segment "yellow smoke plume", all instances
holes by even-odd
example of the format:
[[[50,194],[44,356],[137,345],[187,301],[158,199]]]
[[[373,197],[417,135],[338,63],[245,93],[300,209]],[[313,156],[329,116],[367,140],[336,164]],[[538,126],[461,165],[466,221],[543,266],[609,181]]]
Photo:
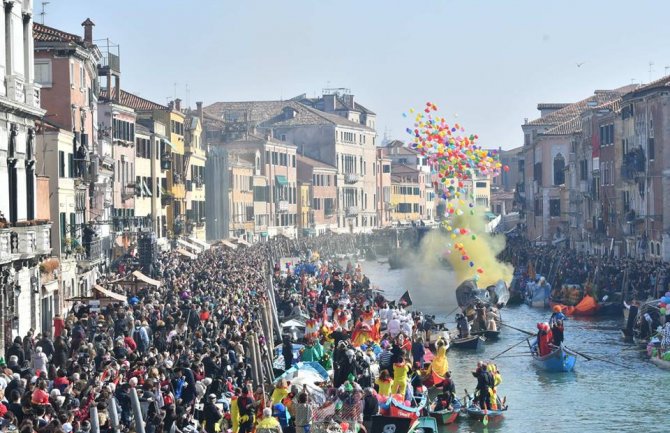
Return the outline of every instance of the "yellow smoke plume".
[[[509,285],[513,276],[513,266],[508,263],[500,262],[496,256],[505,248],[505,239],[503,235],[494,236],[486,231],[487,222],[485,217],[486,209],[481,207],[473,211],[466,205],[454,206],[455,212],[448,222],[442,223],[446,229],[451,228],[451,231],[447,230],[448,241],[443,246],[443,251],[452,251],[446,257],[456,273],[459,283],[467,279],[479,276],[477,286],[483,288],[496,284],[500,279]],[[467,234],[459,234],[462,228],[467,230]],[[462,250],[456,249],[456,244],[462,245]],[[454,235],[454,230],[459,230],[458,234]],[[482,269],[483,273],[478,273],[478,269]],[[468,257],[464,261],[463,254]],[[474,266],[470,266],[470,262],[474,262]]]

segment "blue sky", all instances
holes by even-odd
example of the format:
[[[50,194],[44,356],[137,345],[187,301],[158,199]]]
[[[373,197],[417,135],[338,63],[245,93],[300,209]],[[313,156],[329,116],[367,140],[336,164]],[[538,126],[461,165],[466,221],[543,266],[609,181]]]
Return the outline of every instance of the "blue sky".
[[[46,9],[45,25],[83,35],[81,24],[88,16],[95,22],[94,39],[108,38],[121,45],[122,88],[163,104],[176,93],[193,107],[198,99],[207,104],[218,101],[281,99],[304,93],[317,96],[324,87],[349,87],[360,103],[378,113],[378,136],[404,139],[407,120],[401,113],[430,101],[437,104],[442,114],[465,125],[469,132],[478,133],[484,146],[509,148],[522,144],[521,124],[524,118],[537,118],[537,102],[573,102],[587,96],[596,90],[649,81],[649,61],[654,63],[651,79],[661,78],[670,64],[670,28],[667,24],[670,1],[566,0],[551,2],[532,0],[465,1],[375,0],[202,0],[198,1],[148,0],[51,0]],[[35,21],[40,21],[41,0],[34,0]]]

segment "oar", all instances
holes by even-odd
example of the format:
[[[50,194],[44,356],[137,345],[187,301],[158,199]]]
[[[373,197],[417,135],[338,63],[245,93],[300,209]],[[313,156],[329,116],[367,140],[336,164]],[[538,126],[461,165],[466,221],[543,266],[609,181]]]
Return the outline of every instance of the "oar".
[[[532,337],[527,337],[526,339],[522,340],[515,344],[511,346],[502,352],[490,359],[494,360],[496,359],[510,350],[518,346]]]
[[[530,336],[536,336],[536,334],[535,334],[519,328],[517,328],[506,323],[501,323],[502,326],[505,326],[523,333]]]
[[[578,355],[582,356],[584,358],[588,361],[596,360],[625,368],[629,369],[633,368],[631,367],[630,366],[612,361],[606,359],[595,357],[589,356],[587,355],[570,348],[566,347],[565,346],[566,349],[571,351]]]
[[[448,317],[458,310],[461,307],[459,306],[458,306],[450,312],[445,316],[445,318]]]

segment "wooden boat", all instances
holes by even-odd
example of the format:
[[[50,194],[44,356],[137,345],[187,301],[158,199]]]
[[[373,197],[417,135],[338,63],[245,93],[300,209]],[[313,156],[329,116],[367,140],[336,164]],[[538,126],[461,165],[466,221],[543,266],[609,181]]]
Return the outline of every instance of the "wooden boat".
[[[438,424],[435,418],[429,416],[427,417],[426,416],[418,418],[417,422],[412,425],[410,432],[419,433],[438,433]]]
[[[500,337],[500,332],[499,330],[495,331],[489,330],[484,331],[472,332],[471,333],[472,335],[479,336],[483,336],[488,341],[494,341],[499,339]]]
[[[533,362],[537,367],[549,372],[571,372],[575,365],[577,355],[563,346],[562,346],[547,355],[541,357],[535,354],[532,355],[533,359]]]
[[[478,406],[474,404],[471,404],[467,407],[466,412],[469,418],[473,420],[482,421],[486,415],[489,419],[495,421],[495,420],[503,417],[504,413],[507,409],[507,406],[506,406],[499,410],[483,410]]]
[[[465,350],[472,350],[479,351],[483,349],[485,340],[485,337],[477,335],[473,335],[468,337],[462,338],[453,339],[451,342],[451,347],[458,349]]]
[[[666,370],[670,370],[670,361],[667,361],[656,357],[652,357],[651,359],[650,357],[651,362],[657,366],[659,368]]]
[[[431,409],[429,412],[430,416],[435,418],[439,424],[444,425],[450,424],[456,421],[460,415],[463,408],[461,402],[456,397],[452,402],[452,409],[445,409],[437,411]],[[431,407],[432,408],[436,407],[434,403]]]

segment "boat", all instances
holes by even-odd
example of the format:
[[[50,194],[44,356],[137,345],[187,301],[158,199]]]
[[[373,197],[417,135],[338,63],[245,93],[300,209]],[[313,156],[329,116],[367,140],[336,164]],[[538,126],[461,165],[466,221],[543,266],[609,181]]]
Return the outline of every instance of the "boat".
[[[456,398],[453,399],[451,409],[445,409],[437,411],[431,409],[429,412],[430,416],[435,418],[439,424],[444,425],[450,424],[456,421],[460,415],[463,408],[461,402]],[[434,409],[435,404],[430,406]]]
[[[479,351],[483,349],[485,340],[485,337],[477,335],[473,335],[468,337],[452,339],[451,343],[451,347],[458,349],[465,350],[472,350]]]
[[[573,352],[561,345],[561,347],[559,347],[547,355],[543,356],[539,356],[533,352],[533,362],[537,367],[549,372],[571,372],[574,368],[577,355]]]
[[[418,418],[417,422],[412,425],[410,432],[419,433],[438,433],[438,424],[436,419],[431,416],[425,416]]]
[[[498,330],[492,331],[494,330],[487,330],[483,331],[471,332],[472,335],[485,337],[486,341],[494,341],[499,339],[500,337],[500,331]]]
[[[431,327],[428,332],[429,338],[428,344],[432,347],[434,347],[438,340],[443,339],[447,345],[447,349],[449,348],[451,337],[449,333],[449,329],[445,325],[444,323],[434,323]]]
[[[659,368],[666,370],[670,370],[670,361],[667,361],[657,357],[654,357],[650,358],[651,362],[657,366]]]
[[[389,412],[390,416],[395,417],[402,417],[409,418],[418,419],[421,412],[427,403],[427,399],[426,395],[422,395],[420,399],[417,401],[415,406],[408,406],[404,404],[405,402],[400,400],[400,398],[393,398],[396,396],[391,396],[387,401],[389,408]]]
[[[507,406],[506,406],[499,410],[483,410],[475,404],[471,404],[467,407],[466,412],[470,419],[478,421],[483,421],[486,416],[490,420],[495,420],[503,417],[504,413],[507,409]]]

